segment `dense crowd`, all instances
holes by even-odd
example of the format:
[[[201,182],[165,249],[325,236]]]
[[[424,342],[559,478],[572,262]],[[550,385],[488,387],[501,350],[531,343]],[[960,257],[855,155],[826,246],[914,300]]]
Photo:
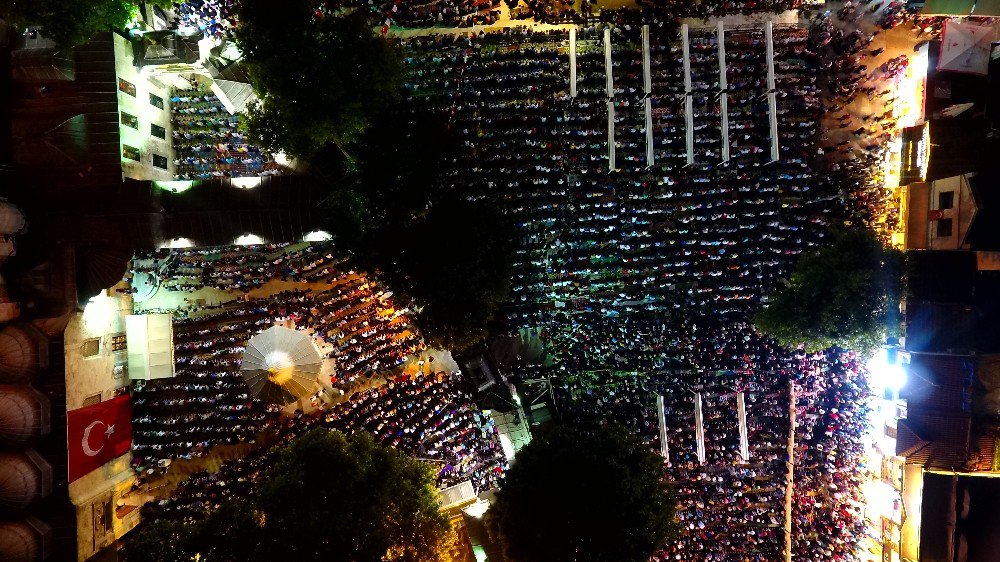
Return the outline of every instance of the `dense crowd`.
[[[171,27],[178,30],[185,35],[192,35],[199,34],[212,37],[231,37],[233,31],[238,24],[238,18],[235,0],[185,0],[174,3],[173,12],[174,17],[170,23]]]
[[[442,115],[465,149],[455,165],[442,170],[442,182],[497,204],[516,220],[520,236],[513,293],[501,321],[511,332],[531,327],[544,343],[552,365],[529,371],[553,379],[556,416],[574,423],[624,423],[660,450],[656,396],[664,396],[669,472],[677,484],[681,536],[655,560],[772,562],[784,558],[786,509],[790,509],[792,557],[810,561],[852,561],[864,531],[858,504],[867,388],[864,370],[852,352],[835,349],[816,354],[780,348],[754,331],[747,318],[785,276],[799,254],[822,243],[831,227],[856,221],[886,232],[896,227],[881,173],[896,120],[889,109],[858,114],[854,102],[865,97],[891,107],[891,83],[905,68],[905,57],[866,69],[876,33],[904,22],[933,27],[931,20],[915,20],[900,2],[846,3],[841,11],[818,15],[810,26],[774,28],[774,92],[768,92],[765,32],[749,26],[725,32],[726,90],[719,88],[719,47],[715,29],[690,32],[691,91],[685,91],[681,47],[673,15],[703,17],[796,8],[797,0],[709,0],[594,13],[586,1],[580,14],[566,1],[507,2],[522,18],[578,22],[576,96],[572,95],[566,30],[541,32],[524,29],[409,38],[402,43],[409,71],[405,94],[412,111]],[[346,383],[389,370],[423,348],[418,336],[381,288],[322,246],[276,246],[250,251],[244,248],[173,251],[137,263],[167,290],[194,292],[207,287],[245,294],[244,300],[220,308],[194,307],[177,320],[178,379],[137,392],[137,449],[143,462],[186,454],[226,440],[252,439],[268,423],[281,425],[284,440],[317,423],[348,432],[370,430],[379,441],[440,463],[440,485],[471,479],[479,491],[494,485],[505,467],[491,420],[476,411],[456,374],[394,379],[364,391],[320,416],[276,422],[235,383],[233,362],[249,337],[277,320],[290,320],[330,344]],[[251,484],[269,454],[266,450],[189,481],[151,511],[184,518]],[[461,25],[494,21],[497,1],[445,0],[436,2],[353,0],[400,26]],[[650,24],[651,91],[645,92],[639,30]],[[700,393],[704,414],[705,461],[698,459],[693,398]],[[270,297],[256,296],[271,278],[302,282],[302,288]],[[749,458],[743,458],[735,409],[739,395],[745,399]],[[612,33],[612,92],[608,92],[602,37],[605,27]],[[647,163],[646,99],[650,101],[654,162]],[[688,163],[686,99],[691,98],[694,150]],[[777,137],[772,139],[768,93],[774,93]],[[788,481],[789,460],[795,465],[794,486]],[[772,162],[771,143],[777,142],[779,158]]]
[[[173,91],[170,102],[175,172],[176,179],[207,179],[227,177],[258,176],[278,173],[278,167],[271,158],[258,147],[248,143],[246,135],[239,130],[240,115],[230,113],[216,95],[201,87],[178,89]]]
[[[190,307],[175,315],[174,330],[176,377],[150,382],[135,392],[135,464],[147,468],[168,459],[204,455],[212,445],[252,440],[265,421],[260,406],[252,398],[239,370],[247,340],[276,323],[289,321],[326,344],[336,369],[329,383],[345,389],[360,380],[394,369],[426,346],[402,309],[396,309],[389,294],[373,280],[345,267],[343,259],[334,257],[326,243],[288,245],[215,247],[180,250],[164,250],[133,260],[134,273],[152,276],[162,290],[194,292],[207,287],[231,292],[230,300],[220,306]],[[295,283],[293,289],[270,292],[263,286],[272,278]],[[250,288],[266,289],[251,296]]]
[[[313,427],[325,427],[349,434],[359,431],[368,431],[380,442],[432,463],[437,471],[437,485],[442,488],[468,480],[477,492],[488,490],[496,485],[506,468],[506,463],[492,418],[478,410],[466,390],[460,373],[438,373],[434,375],[397,378],[380,387],[368,390],[326,412],[312,415],[298,413],[295,417],[272,421],[273,435],[269,446],[260,448],[247,457],[229,461],[216,473],[201,472],[194,474],[175,489],[169,497],[149,503],[144,508],[145,516],[186,520],[199,518],[225,498],[249,493],[262,470],[268,467],[277,445],[282,445]]]
[[[558,361],[548,374],[554,377],[555,407],[560,418],[570,423],[623,423],[660,450],[657,396],[663,396],[668,452],[668,470],[678,490],[680,535],[656,560],[736,560],[768,562],[784,558],[786,501],[792,501],[792,556],[808,560],[853,560],[854,549],[864,532],[861,514],[856,507],[859,496],[858,463],[862,462],[861,438],[864,426],[867,389],[861,368],[853,353],[835,350],[819,354],[785,350],[758,335],[751,326],[707,317],[685,323],[595,325],[593,333],[615,333],[601,343],[577,326],[547,337],[585,341],[586,355],[571,354]],[[694,394],[702,396],[705,462],[698,457]],[[736,397],[742,393],[745,401],[748,459],[742,457]],[[790,437],[795,466],[794,487],[787,484]],[[794,388],[796,421],[794,436],[790,436],[790,413]],[[636,346],[649,352],[647,358],[634,354]],[[657,368],[647,360],[664,358]],[[633,371],[621,370],[629,366],[639,367]]]
[[[822,18],[812,27],[775,28],[774,36],[778,161],[772,162],[764,34],[760,29],[737,29],[725,33],[727,90],[719,91],[718,41],[714,31],[690,33],[695,164],[688,164],[682,53],[675,26],[653,21],[650,36],[653,166],[647,164],[640,16],[626,12],[601,15],[612,28],[612,95],[608,96],[601,25],[578,32],[576,97],[572,97],[565,33],[510,30],[501,33],[410,39],[405,45],[412,70],[407,87],[413,110],[444,114],[468,150],[468,158],[443,174],[446,184],[471,186],[478,197],[498,202],[516,219],[521,235],[513,298],[505,319],[509,329],[537,329],[553,364],[531,375],[554,376],[557,415],[569,422],[624,422],[659,448],[655,396],[665,396],[670,468],[681,498],[681,538],[658,556],[660,560],[771,561],[784,558],[786,500],[792,503],[792,555],[809,560],[853,560],[864,530],[856,502],[866,392],[864,373],[851,353],[835,350],[820,355],[784,350],[757,334],[747,320],[767,292],[785,277],[798,254],[820,244],[831,227],[851,221],[870,223],[885,203],[879,174],[892,115],[868,117],[851,150],[839,154],[820,127],[826,113],[840,111],[858,95],[879,96],[879,86],[900,70],[898,61],[867,75],[864,66],[850,60],[864,34],[836,27],[825,37]],[[696,456],[693,392],[701,392],[705,415],[705,465]],[[742,458],[734,409],[739,392],[746,398],[749,459]],[[728,104],[729,161],[723,157],[721,95]],[[795,487],[788,487],[788,460],[796,461]],[[789,458],[791,411],[799,417]],[[614,141],[609,140],[608,117],[612,109]],[[611,165],[609,142],[614,142],[615,162]]]
[[[636,39],[640,28],[616,29],[612,41],[616,167],[609,171],[608,110],[602,36],[600,29],[583,30],[577,42],[577,97],[571,97],[565,32],[533,33],[521,30],[467,37],[416,38],[405,44],[412,70],[407,88],[414,110],[443,113],[468,150],[467,159],[444,174],[447,184],[470,187],[478,196],[498,200],[515,219],[521,232],[513,300],[506,317],[511,326],[532,326],[564,311],[621,315],[672,311],[684,303],[726,314],[747,311],[763,291],[782,277],[798,253],[817,243],[843,210],[826,197],[827,186],[812,172],[819,113],[815,81],[818,64],[806,29],[792,28],[775,30],[779,161],[771,162],[763,34],[757,30],[726,33],[729,116],[730,161],[722,163],[715,34],[691,34],[694,164],[687,166],[682,59],[675,29],[665,26],[651,30],[652,106],[654,165],[647,168],[642,58]]]

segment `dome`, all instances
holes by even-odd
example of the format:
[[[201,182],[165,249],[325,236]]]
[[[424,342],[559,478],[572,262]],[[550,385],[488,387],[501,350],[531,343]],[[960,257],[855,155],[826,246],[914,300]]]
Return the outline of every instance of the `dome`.
[[[31,440],[49,432],[50,427],[50,405],[46,397],[30,387],[25,385],[20,386],[0,385],[0,442],[5,442],[9,444],[28,444]]]
[[[37,372],[39,364],[39,354],[38,343],[20,326],[9,326],[0,331],[0,384],[9,384],[26,383]]]
[[[7,236],[19,234],[23,231],[26,225],[26,221],[23,213],[19,208],[5,200],[0,199],[0,236]]]
[[[23,521],[8,521],[0,522],[0,561],[23,561],[30,562],[45,559],[46,547],[51,532],[47,525],[33,517]]]
[[[26,508],[37,499],[47,496],[51,490],[52,476],[51,466],[40,456],[35,451],[30,450],[24,453],[0,453],[0,510],[7,512],[15,512]]]

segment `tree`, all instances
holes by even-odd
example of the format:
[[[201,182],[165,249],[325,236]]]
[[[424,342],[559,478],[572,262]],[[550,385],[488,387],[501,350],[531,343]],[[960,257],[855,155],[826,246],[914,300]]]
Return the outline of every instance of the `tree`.
[[[85,43],[99,32],[126,28],[139,14],[138,0],[0,0],[0,17],[20,29],[33,25],[39,26],[43,34],[62,46],[67,47]],[[158,5],[169,4],[163,0],[158,0]]]
[[[896,320],[895,308],[899,302],[903,285],[904,257],[901,252],[885,248],[869,230],[849,230],[835,235],[832,245],[800,257],[787,285],[769,296],[766,307],[755,316],[756,328],[786,347],[794,348],[801,344],[809,351],[816,351],[835,346],[866,352],[883,342],[887,334],[894,331]]]
[[[675,531],[674,515],[676,506],[672,488],[666,480],[663,460],[636,437],[620,426],[602,426],[590,428],[557,427],[547,434],[536,438],[519,452],[493,505],[487,513],[486,523],[492,535],[503,546],[505,557],[514,562],[647,562],[655,551],[665,545]]]
[[[282,151],[292,157],[308,159],[332,143],[344,151],[361,136],[373,118],[398,99],[402,83],[403,69],[400,49],[378,34],[362,10],[334,13],[316,9],[316,3],[310,0],[289,0],[277,3],[270,0],[242,0],[238,13],[239,21],[235,37],[243,56],[242,60],[261,103],[248,109],[246,129],[255,142],[274,152]]]
[[[485,340],[489,323],[510,292],[513,264],[514,225],[494,206],[468,200],[463,193],[442,188],[441,173],[453,167],[461,145],[442,116],[416,112],[397,106],[377,117],[353,146],[354,157],[346,159],[336,150],[327,149],[313,171],[328,180],[331,189],[327,199],[328,227],[339,247],[352,251],[361,266],[380,273],[397,295],[397,301],[409,304],[416,310],[415,319],[428,341],[436,347],[460,351]]]
[[[324,429],[314,429],[278,452],[272,464],[259,475],[254,491],[245,498],[229,498],[203,521],[186,525],[168,521],[156,521],[127,543],[129,559],[152,562],[191,560],[197,554],[206,561],[285,560],[363,562],[444,562],[452,559],[456,536],[438,503],[432,468],[394,449],[377,445],[369,434],[361,432],[350,437]]]

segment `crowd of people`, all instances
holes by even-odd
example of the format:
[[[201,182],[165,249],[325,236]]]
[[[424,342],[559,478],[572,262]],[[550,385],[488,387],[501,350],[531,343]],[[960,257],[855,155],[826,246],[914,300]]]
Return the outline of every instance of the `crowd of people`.
[[[144,508],[145,517],[164,517],[181,520],[197,520],[227,497],[250,493],[262,470],[266,469],[277,448],[314,427],[327,427],[349,435],[359,431],[371,432],[377,442],[391,446],[432,463],[437,472],[436,484],[442,488],[469,480],[478,493],[496,486],[507,465],[492,418],[478,410],[467,391],[461,373],[443,373],[398,377],[383,386],[367,390],[327,411],[309,415],[299,413],[290,418],[271,420],[270,444],[245,457],[228,461],[218,472],[197,472],[173,490],[170,496],[148,503]]]
[[[134,392],[135,418],[135,465],[147,470],[174,458],[188,458],[206,454],[214,444],[252,441],[266,420],[262,406],[253,399],[239,370],[246,344],[251,337],[277,323],[288,322],[319,339],[336,366],[328,384],[348,390],[357,382],[392,370],[427,347],[403,309],[397,309],[387,291],[370,278],[354,271],[324,243],[307,243],[164,250],[138,257],[133,261],[134,274],[151,275],[162,290],[195,292],[208,287],[230,293],[222,305],[187,307],[174,315],[174,354],[176,377],[149,382]],[[294,283],[293,288],[270,292],[265,284],[273,279]],[[250,294],[250,288],[262,289],[258,294]]]
[[[179,2],[175,2],[173,8],[173,18],[170,23],[171,27],[178,30],[182,35],[202,35],[212,37],[231,37],[234,30],[238,24],[238,17],[235,0],[184,0]]]
[[[650,324],[638,322],[593,327],[594,334],[616,334],[602,343],[573,327],[572,339],[586,341],[587,355],[571,354],[556,361],[547,374],[553,377],[556,413],[565,422],[580,424],[622,423],[644,438],[656,452],[661,450],[657,397],[663,396],[668,470],[677,488],[679,537],[653,559],[660,560],[734,560],[768,562],[784,558],[787,502],[791,501],[792,554],[797,559],[843,561],[852,560],[865,529],[858,505],[860,495],[859,463],[863,462],[861,441],[868,392],[862,367],[852,352],[837,350],[814,354],[780,348],[744,323],[728,323],[718,318],[686,316],[684,321]],[[741,448],[737,399],[742,392],[746,411],[747,459]],[[695,395],[702,398],[704,460],[699,458]],[[649,356],[633,355],[631,365],[626,358],[637,346],[646,350]],[[794,460],[794,483],[790,487],[788,460]],[[657,367],[647,361],[655,357],[667,358]],[[793,433],[790,421],[793,406],[797,418]]]
[[[228,177],[257,176],[278,173],[278,167],[269,156],[258,147],[248,143],[246,135],[239,130],[240,115],[230,113],[216,95],[206,88],[199,86],[193,88],[174,90],[170,100],[171,122],[173,139],[175,175],[176,179],[208,179]]]
[[[812,172],[819,114],[815,81],[817,62],[806,29],[790,28],[775,31],[779,161],[771,162],[763,32],[753,31],[726,33],[730,159],[722,163],[717,79],[719,70],[715,34],[691,34],[694,164],[687,165],[682,58],[675,28],[665,26],[651,30],[652,106],[654,165],[647,167],[642,56],[636,45],[639,28],[616,29],[612,39],[615,169],[610,171],[606,80],[601,29],[586,29],[577,36],[577,97],[571,97],[569,60],[565,53],[566,31],[538,33],[520,30],[474,36],[418,38],[406,41],[407,59],[413,69],[407,86],[413,110],[443,113],[468,150],[467,159],[444,173],[444,181],[501,202],[518,223],[522,237],[507,321],[513,326],[531,326],[562,310],[614,314],[667,312],[687,302],[723,314],[748,310],[761,293],[783,276],[797,254],[821,240],[826,226],[838,220],[841,209],[826,196],[829,188]]]
[[[832,226],[855,222],[869,225],[886,201],[878,179],[892,115],[869,117],[857,135],[873,148],[851,158],[830,146],[822,126],[836,106],[890,78],[902,63],[889,64],[872,75],[850,58],[860,34],[838,29],[823,37],[821,19],[810,27],[776,27],[773,34],[778,160],[771,159],[765,36],[761,29],[726,30],[725,41],[727,90],[720,91],[716,30],[690,32],[691,92],[685,92],[681,48],[675,25],[649,21],[654,163],[647,164],[640,14],[625,12],[601,15],[602,24],[578,30],[575,98],[572,94],[565,31],[538,32],[519,29],[473,35],[412,38],[404,44],[412,71],[406,88],[414,111],[441,112],[468,149],[467,159],[442,174],[447,184],[471,186],[477,197],[498,202],[516,219],[521,236],[513,297],[504,319],[510,330],[537,329],[552,364],[531,368],[532,377],[554,377],[557,416],[568,423],[624,423],[660,448],[655,396],[665,396],[670,470],[681,498],[681,538],[656,556],[660,560],[771,561],[783,558],[787,502],[791,502],[792,555],[809,560],[853,560],[865,526],[857,505],[866,391],[864,370],[850,352],[835,350],[815,355],[783,349],[755,332],[747,317],[787,274],[799,253],[821,244]],[[701,392],[705,416],[705,462],[698,460],[692,393]],[[749,458],[743,459],[735,410],[738,392],[746,399]],[[608,96],[603,41],[603,25],[611,25],[613,94]],[[687,162],[685,96],[693,98],[694,164]],[[722,132],[721,96],[726,94],[728,131]],[[613,104],[613,142],[608,133],[608,98]],[[794,487],[787,480],[790,459],[795,463]],[[729,160],[723,157],[722,134],[729,138]],[[615,149],[614,167],[608,154],[611,141]],[[801,420],[792,432],[791,412]]]
[[[556,415],[566,423],[624,423],[660,451],[656,396],[663,396],[668,446],[667,465],[680,497],[679,539],[654,556],[656,560],[772,562],[783,558],[789,522],[793,558],[852,562],[863,535],[859,476],[868,392],[864,369],[853,352],[837,349],[815,354],[784,349],[755,332],[748,317],[789,272],[798,254],[822,244],[831,227],[858,222],[886,233],[896,226],[882,172],[896,119],[888,109],[857,114],[855,99],[892,101],[888,83],[905,68],[905,57],[868,69],[865,62],[882,53],[871,44],[878,31],[915,19],[900,2],[847,4],[838,13],[819,13],[809,26],[775,26],[773,37],[775,89],[769,93],[766,36],[760,27],[727,28],[724,39],[727,88],[720,88],[719,39],[714,30],[690,30],[690,88],[687,92],[676,15],[703,17],[792,9],[798,0],[705,0],[595,13],[587,1],[579,14],[568,2],[531,0],[520,14],[543,22],[578,22],[575,85],[571,85],[567,31],[526,29],[410,37],[402,42],[408,72],[404,94],[411,111],[443,115],[464,148],[456,163],[442,170],[441,182],[497,204],[516,221],[519,234],[512,298],[499,320],[509,331],[536,330],[550,360],[522,371],[553,379]],[[369,430],[380,441],[439,464],[440,486],[470,479],[479,491],[496,485],[506,465],[490,418],[476,411],[459,374],[407,377],[392,376],[320,415],[278,420],[237,384],[239,354],[248,337],[279,320],[291,321],[330,345],[344,384],[395,368],[424,347],[415,329],[373,280],[356,272],[325,245],[167,251],[136,263],[166,290],[194,293],[207,287],[243,295],[222,308],[194,307],[177,316],[178,378],[137,392],[137,454],[140,464],[188,454],[227,440],[251,440],[270,423],[285,440],[318,423],[350,433]],[[199,474],[149,511],[186,518],[252,483],[271,450],[265,448],[215,474]],[[351,5],[384,14],[394,25],[423,27],[493,21],[499,1],[455,0],[433,2],[355,0]],[[650,24],[651,90],[645,91],[640,28]],[[301,282],[300,289],[267,297],[261,294],[271,279]],[[702,396],[705,456],[699,459],[694,395]],[[602,33],[612,30],[612,90],[609,94]],[[197,123],[205,93],[190,93],[181,105]],[[747,457],[742,450],[736,403],[741,395],[746,405]],[[653,163],[647,162],[646,99],[651,107]],[[686,149],[687,99],[692,109],[693,164]]]

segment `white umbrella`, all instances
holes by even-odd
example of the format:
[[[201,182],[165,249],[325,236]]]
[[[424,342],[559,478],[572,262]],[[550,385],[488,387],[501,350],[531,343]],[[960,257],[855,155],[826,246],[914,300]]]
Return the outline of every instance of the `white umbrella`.
[[[322,358],[311,337],[305,333],[279,326],[274,326],[251,338],[243,355],[241,370],[245,380],[255,396],[267,402],[285,404],[313,393],[316,386],[316,377],[320,373]]]

